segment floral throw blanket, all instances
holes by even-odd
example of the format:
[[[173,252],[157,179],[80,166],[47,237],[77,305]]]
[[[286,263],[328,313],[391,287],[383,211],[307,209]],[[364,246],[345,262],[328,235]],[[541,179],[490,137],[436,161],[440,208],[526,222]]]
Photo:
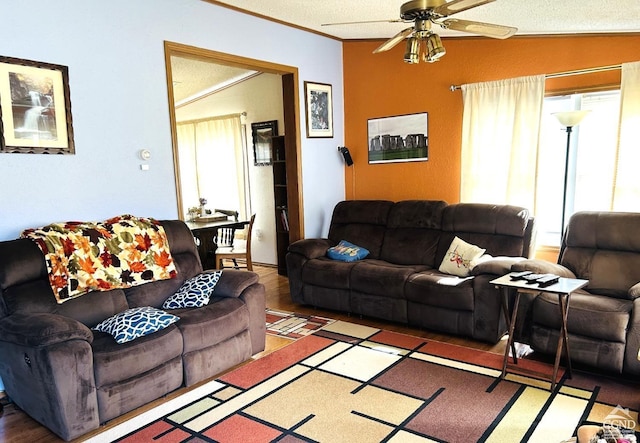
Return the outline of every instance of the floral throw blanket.
[[[157,280],[174,278],[177,274],[163,227],[154,219],[136,217],[129,215],[123,215],[100,222],[71,222],[50,224],[46,227],[24,230],[20,237],[33,240],[43,252],[49,273],[49,280],[58,304],[92,291],[106,291],[117,288],[124,288],[138,285]]]

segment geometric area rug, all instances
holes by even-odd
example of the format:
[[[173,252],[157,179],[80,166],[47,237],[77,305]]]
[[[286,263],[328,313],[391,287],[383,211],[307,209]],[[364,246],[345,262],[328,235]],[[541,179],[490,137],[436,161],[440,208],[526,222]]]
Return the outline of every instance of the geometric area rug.
[[[297,339],[310,334],[323,327],[335,321],[329,318],[282,311],[266,308],[266,330],[267,334],[286,338]]]
[[[502,365],[502,355],[340,321],[336,321],[272,353],[238,368],[202,386],[198,392],[178,405],[171,403],[144,423],[130,424],[126,434],[103,436],[111,441],[131,442],[202,442],[243,443],[276,441],[286,443],[313,442],[505,442],[560,442],[573,436],[581,424],[617,423],[629,428],[637,427],[640,385],[620,379],[597,376],[575,370],[571,379],[561,373],[555,391],[549,392],[550,383],[511,373],[503,380],[498,379]],[[519,363],[528,369],[548,373],[552,368],[545,363],[520,358]]]

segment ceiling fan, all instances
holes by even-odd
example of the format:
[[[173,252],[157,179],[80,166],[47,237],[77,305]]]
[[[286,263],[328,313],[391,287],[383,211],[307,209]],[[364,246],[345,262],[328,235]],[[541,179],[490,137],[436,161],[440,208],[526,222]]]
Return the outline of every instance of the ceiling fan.
[[[372,52],[377,53],[389,50],[406,38],[407,43],[404,61],[412,64],[419,63],[421,51],[425,62],[437,62],[446,52],[439,36],[431,29],[433,23],[444,29],[448,29],[501,39],[505,39],[511,36],[516,32],[518,28],[506,26],[452,18],[447,17],[463,11],[495,1],[496,0],[453,0],[449,2],[445,0],[412,0],[403,4],[400,9],[400,19],[342,23],[323,24],[322,26],[364,23],[376,23],[386,22],[390,23],[401,22],[408,23],[413,22],[413,26],[403,30],[385,42]]]

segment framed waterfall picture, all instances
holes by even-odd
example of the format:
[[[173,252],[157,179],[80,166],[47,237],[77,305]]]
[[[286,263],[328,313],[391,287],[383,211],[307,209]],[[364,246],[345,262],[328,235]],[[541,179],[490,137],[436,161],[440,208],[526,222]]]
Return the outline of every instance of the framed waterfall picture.
[[[332,86],[328,84],[310,82],[304,81],[306,114],[307,138],[333,138],[333,132],[332,97]]]
[[[11,153],[75,154],[73,135],[69,87],[68,68],[65,66],[0,56],[0,152]]]
[[[421,113],[368,119],[368,159],[370,164],[379,163],[428,161],[428,112]]]

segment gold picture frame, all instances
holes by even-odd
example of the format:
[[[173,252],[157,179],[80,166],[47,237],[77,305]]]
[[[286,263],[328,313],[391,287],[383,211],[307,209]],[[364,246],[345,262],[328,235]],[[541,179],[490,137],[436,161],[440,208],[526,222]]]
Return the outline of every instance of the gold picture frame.
[[[334,135],[333,129],[332,94],[332,85],[305,81],[304,83],[306,114],[307,138],[332,138]]]
[[[75,154],[72,123],[69,86],[68,67],[54,64],[0,56],[0,152],[5,153]]]

